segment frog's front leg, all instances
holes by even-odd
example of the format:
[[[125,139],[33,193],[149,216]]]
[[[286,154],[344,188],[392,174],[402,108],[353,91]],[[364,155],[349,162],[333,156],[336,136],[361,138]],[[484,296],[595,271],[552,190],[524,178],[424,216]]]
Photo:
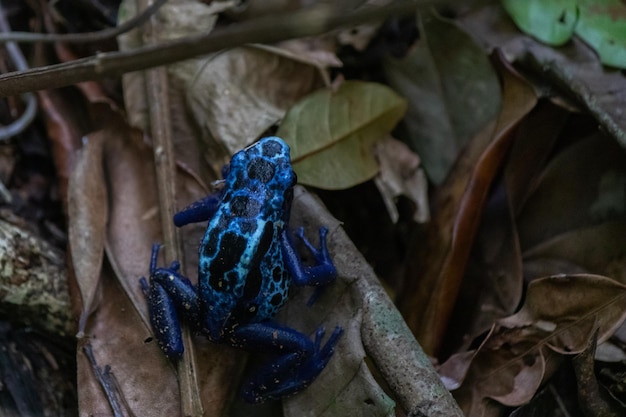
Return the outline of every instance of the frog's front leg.
[[[222,198],[222,193],[218,192],[193,203],[175,214],[173,220],[175,226],[180,227],[192,223],[202,222],[210,219],[216,211]]]
[[[150,277],[149,284],[143,276],[140,282],[147,299],[151,324],[155,337],[161,349],[168,358],[177,359],[181,357],[184,350],[181,327],[179,317],[183,317],[188,324],[195,325],[199,324],[199,302],[196,289],[190,281],[179,273],[180,264],[176,261],[168,268],[157,268],[157,261],[160,244],[153,244],[150,266]]]
[[[286,229],[282,231],[281,238],[281,243],[284,262],[289,270],[295,284],[301,286],[305,285],[320,286],[328,284],[334,281],[337,275],[336,269],[333,263],[327,248],[326,240],[328,229],[324,227],[319,228],[320,248],[316,248],[304,237],[304,230],[302,227],[298,229],[297,235],[313,255],[317,264],[310,266],[303,265],[299,255]]]
[[[311,341],[307,336],[293,329],[270,322],[263,322],[238,326],[229,337],[230,344],[239,348],[270,353],[278,355],[273,361],[263,367],[251,378],[244,382],[242,389],[242,395],[247,402],[256,403],[278,399],[297,392],[307,387],[323,370],[332,356],[336,345],[343,331],[340,327],[336,327],[324,346],[320,345],[324,334],[323,328],[317,329],[315,341]]]

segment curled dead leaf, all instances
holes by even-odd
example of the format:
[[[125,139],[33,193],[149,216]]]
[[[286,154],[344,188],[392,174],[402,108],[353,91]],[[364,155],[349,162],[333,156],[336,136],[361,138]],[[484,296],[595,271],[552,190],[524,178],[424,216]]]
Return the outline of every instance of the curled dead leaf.
[[[379,163],[379,173],[375,179],[375,183],[381,194],[390,217],[394,223],[398,220],[399,215],[395,204],[398,197],[402,195],[407,197],[415,206],[413,220],[419,223],[426,223],[430,218],[430,211],[428,201],[428,183],[420,163],[419,156],[414,153],[403,143],[390,137],[375,143],[376,158]]]
[[[547,358],[560,354],[573,354],[582,352],[597,330],[599,341],[607,339],[626,318],[626,286],[603,276],[591,275],[548,276],[531,282],[523,307],[518,313],[497,321],[492,330],[472,357],[471,362],[467,367],[467,354],[459,354],[450,358],[451,364],[443,364],[440,370],[444,376],[461,384],[454,394],[468,417],[482,415],[486,406],[486,399],[491,398],[504,405],[513,406],[523,404],[531,399],[542,382],[552,374],[547,371]],[[467,369],[467,375],[455,371]]]

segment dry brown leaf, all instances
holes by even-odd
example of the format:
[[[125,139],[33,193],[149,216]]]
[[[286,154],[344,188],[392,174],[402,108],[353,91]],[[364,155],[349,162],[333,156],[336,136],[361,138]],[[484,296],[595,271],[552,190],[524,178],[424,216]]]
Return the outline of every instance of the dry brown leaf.
[[[76,154],[76,162],[73,170],[70,174],[68,190],[68,211],[69,245],[72,256],[73,269],[81,296],[82,305],[79,322],[79,335],[83,334],[88,316],[97,308],[99,301],[98,296],[104,251],[104,242],[108,213],[107,194],[103,162],[103,147],[105,143],[116,131],[100,131],[84,137],[84,147]]]
[[[170,0],[160,8],[156,15],[159,19],[160,30],[155,34],[163,41],[179,38],[201,32],[210,32],[216,23],[219,12],[233,8],[236,1],[227,1],[213,2],[209,5],[193,0]],[[131,72],[123,76],[123,84],[125,108],[128,114],[130,125],[149,131],[149,115],[144,72]],[[125,51],[136,49],[144,44],[141,29],[135,29],[118,37],[119,49]],[[137,2],[133,0],[126,0],[121,3],[118,13],[120,17],[118,24],[122,24],[137,14]],[[189,68],[194,72],[193,68],[198,59],[191,59],[175,65],[180,69]]]
[[[481,222],[459,295],[459,299],[452,320],[452,326],[446,335],[446,352],[456,351],[460,342],[467,344],[490,327],[493,321],[512,314],[518,306],[522,296],[522,259],[517,232],[516,217],[529,193],[533,190],[567,118],[569,113],[549,102],[540,102],[519,125],[515,132],[515,138],[504,171],[505,175],[493,185],[483,213]],[[553,269],[539,277],[557,272],[587,272],[582,269],[573,269],[558,270]],[[527,272],[529,265],[524,265]]]
[[[79,343],[77,355],[77,381],[80,411],[81,415],[112,415],[111,407],[102,387],[98,384],[93,370],[82,349],[87,342],[91,345],[97,363],[103,369],[108,365],[120,389],[120,397],[128,406],[123,415],[159,415],[176,416],[179,412],[178,390],[173,368],[161,353],[156,343],[152,342],[148,343],[150,334],[127,296],[118,283],[115,275],[109,267],[105,267],[100,276],[101,280],[102,300],[100,306],[90,318],[86,332],[86,337]]]
[[[178,410],[177,390],[174,370],[153,341],[145,344],[143,340],[151,340],[145,300],[139,285],[139,277],[147,274],[152,243],[161,241],[151,148],[143,144],[140,133],[127,127],[103,132],[104,152],[108,201],[94,200],[93,204],[110,208],[106,238],[106,251],[118,282],[104,283],[115,289],[104,295],[96,313],[90,316],[85,329],[85,342],[90,341],[99,364],[110,366],[117,377],[123,376],[121,395],[133,410],[148,414],[157,414],[163,407],[163,402],[172,402],[172,409]],[[211,349],[200,350],[198,354],[198,369],[205,398],[213,399],[206,412],[219,413],[225,408],[225,399],[230,398],[236,379],[232,377],[234,370],[242,366],[235,363],[238,357],[228,350],[218,349],[211,345]],[[81,385],[81,411],[91,413],[109,407],[98,386],[90,382]],[[185,193],[199,194],[205,192],[195,179],[183,171],[179,171],[182,177],[181,200],[189,200]],[[83,225],[82,234],[93,237],[82,250],[102,245],[102,236],[97,240],[96,221]],[[91,371],[82,353],[78,352],[80,378],[92,378]],[[91,281],[82,274],[76,277],[81,285],[102,286],[100,274],[95,272],[96,279]],[[92,191],[88,182],[80,182],[72,192],[89,196]],[[186,240],[190,254],[197,254],[198,235]],[[146,383],[138,384],[127,374],[138,367],[142,370],[139,374]],[[190,262],[184,265],[190,270],[195,270],[196,256],[189,256]],[[169,392],[169,396],[161,394],[159,401],[150,397],[153,393]],[[134,344],[135,348],[121,354],[120,350]],[[80,257],[81,251],[73,249],[73,257]],[[97,268],[98,264],[92,261],[91,268]]]
[[[566,262],[577,266],[579,270],[609,276],[621,282],[626,284],[626,221],[611,221],[593,226],[576,229],[558,235],[531,248],[524,253],[524,263],[543,261],[543,271],[553,273],[557,271],[562,272],[571,271],[571,268],[561,269]],[[550,267],[546,265],[549,261],[558,262]],[[541,275],[530,275],[529,279]]]
[[[441,371],[454,370],[445,376],[461,386],[454,394],[468,417],[483,415],[488,403],[487,399],[492,399],[509,406],[520,405],[530,400],[543,380],[552,373],[546,371],[547,357],[556,354],[567,354],[578,353],[584,350],[589,340],[597,329],[599,341],[606,340],[623,321],[626,316],[626,286],[605,277],[594,275],[549,276],[534,281],[529,285],[524,307],[514,315],[498,321],[483,343],[475,353],[464,379],[461,372],[467,364],[467,354],[461,354],[448,359],[454,363],[442,365]]]
[[[535,190],[528,198],[519,216],[519,232],[521,248],[525,251],[536,245],[560,234],[618,219],[625,214],[626,206],[624,202],[623,191],[626,184],[626,153],[614,140],[599,133],[595,133],[568,146],[551,160],[540,176]]]
[[[204,60],[198,67],[192,78],[179,77],[187,82],[187,100],[198,124],[202,129],[206,141],[219,147],[225,147],[230,155],[252,142],[280,120],[291,106],[307,94],[324,85],[324,80],[318,68],[287,57],[285,53],[279,54],[265,47],[245,46],[212,55]]]
[[[523,288],[522,259],[518,241],[516,225],[506,188],[501,179],[493,185],[482,214],[482,218],[463,280],[454,314],[451,320],[451,325],[446,335],[445,352],[457,351],[459,345],[466,346],[482,333],[488,331],[494,321],[512,314],[517,308],[521,300]]]
[[[67,187],[73,164],[72,157],[74,153],[80,146],[80,138],[90,130],[89,123],[84,123],[89,119],[81,106],[71,105],[68,97],[60,90],[45,90],[37,92],[45,119],[46,127],[51,144],[62,202],[66,203],[68,194]]]
[[[520,125],[516,132],[516,139],[512,147],[505,169],[507,191],[510,197],[511,205],[514,215],[518,215],[530,192],[535,189],[537,181],[547,162],[559,135],[562,131],[568,118],[572,114],[548,102],[539,102],[537,106]]]
[[[379,164],[379,173],[374,180],[384,202],[391,219],[395,224],[399,216],[396,206],[396,199],[402,195],[407,197],[415,206],[413,220],[419,223],[424,223],[430,219],[430,212],[428,202],[428,183],[420,163],[419,156],[413,153],[404,143],[390,137],[375,143],[376,158]]]

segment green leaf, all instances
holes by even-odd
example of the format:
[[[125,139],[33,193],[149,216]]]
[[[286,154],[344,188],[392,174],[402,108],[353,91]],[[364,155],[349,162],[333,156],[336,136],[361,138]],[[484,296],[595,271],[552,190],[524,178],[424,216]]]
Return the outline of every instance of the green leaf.
[[[547,44],[558,46],[562,45],[570,39],[574,33],[582,39],[595,50],[603,64],[615,67],[626,68],[626,6],[619,0],[502,0],[503,6],[520,29],[524,32]]]
[[[436,184],[441,184],[469,139],[497,116],[501,101],[500,84],[496,73],[481,47],[464,31],[452,21],[430,13],[424,13],[419,20],[421,37],[408,55],[402,59],[386,58],[383,63],[386,76],[391,86],[408,99],[408,110],[403,125],[406,129],[406,140],[409,146],[418,153],[429,179]]]
[[[335,91],[329,88],[319,90],[311,94],[293,106],[288,112],[277,133],[281,137],[290,145],[292,161],[300,183],[326,189],[344,189],[371,179],[378,171],[378,166],[372,152],[372,146],[374,142],[385,137],[404,115],[406,108],[406,101],[387,87],[380,84],[354,81],[347,81]]]
[[[615,67],[626,68],[626,6],[619,0],[579,0],[580,14],[580,19],[575,29],[576,34],[596,50],[603,64]]]
[[[578,9],[576,0],[503,0],[503,5],[506,10],[519,28],[524,32],[547,44],[555,46],[564,45],[573,35],[578,18]]]

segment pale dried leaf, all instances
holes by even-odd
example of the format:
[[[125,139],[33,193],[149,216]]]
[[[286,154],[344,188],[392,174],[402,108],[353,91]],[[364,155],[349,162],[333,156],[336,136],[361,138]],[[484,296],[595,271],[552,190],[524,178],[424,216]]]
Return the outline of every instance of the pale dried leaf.
[[[324,85],[324,81],[317,67],[270,51],[263,47],[245,46],[212,55],[199,64],[192,79],[186,79],[188,102],[198,124],[202,128],[205,139],[210,143],[217,141],[218,146],[227,149],[227,157],[259,138],[266,130],[281,120],[288,108],[307,94]]]
[[[68,186],[68,197],[69,241],[74,272],[81,295],[82,303],[82,309],[79,321],[79,335],[84,332],[87,318],[97,307],[99,302],[97,298],[100,284],[100,273],[103,261],[105,233],[108,214],[107,195],[102,154],[104,143],[117,133],[113,130],[95,132],[85,137],[83,148],[77,153],[74,168],[70,175]]]
[[[420,166],[419,156],[414,153],[403,143],[389,137],[376,143],[375,148],[376,158],[379,164],[379,173],[375,180],[376,185],[380,192],[391,218],[394,223],[398,221],[398,214],[395,203],[399,196],[405,196],[416,205],[413,220],[419,223],[424,223],[430,219],[430,213],[428,199],[428,185],[426,177]]]

